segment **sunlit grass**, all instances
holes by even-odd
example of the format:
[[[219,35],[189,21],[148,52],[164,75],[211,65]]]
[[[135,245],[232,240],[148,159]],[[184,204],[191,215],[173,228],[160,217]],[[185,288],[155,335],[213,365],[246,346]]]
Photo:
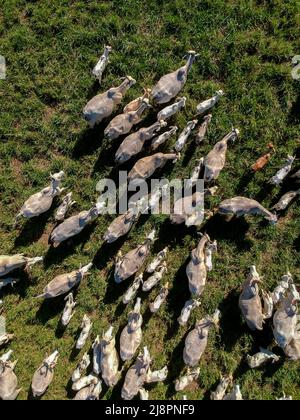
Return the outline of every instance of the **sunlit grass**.
[[[138,97],[144,87],[150,87],[165,73],[179,67],[187,50],[194,49],[200,54],[182,94],[188,97],[186,109],[175,119],[181,130],[193,116],[198,102],[211,96],[219,88],[226,92],[214,111],[208,138],[197,150],[189,146],[191,157],[176,164],[170,177],[187,177],[194,166],[195,160],[208,152],[214,143],[234,126],[242,131],[239,140],[229,146],[227,166],[218,180],[219,195],[211,200],[212,209],[222,198],[238,195],[259,198],[269,209],[280,195],[280,190],[267,188],[267,182],[288,154],[295,154],[299,145],[299,82],[291,78],[291,58],[299,52],[299,30],[296,1],[200,1],[192,0],[68,1],[54,0],[47,3],[40,1],[0,0],[0,52],[7,59],[7,79],[0,81],[0,254],[23,252],[29,255],[46,255],[44,266],[35,266],[14,289],[5,289],[4,302],[8,330],[17,336],[11,347],[19,362],[16,370],[22,390],[19,398],[26,399],[33,373],[45,356],[57,348],[61,354],[53,383],[44,398],[64,399],[69,397],[67,387],[71,374],[83,352],[73,359],[71,355],[83,314],[88,313],[93,319],[93,338],[113,323],[117,332],[125,325],[129,308],[122,308],[121,297],[125,287],[114,284],[111,275],[116,247],[102,249],[102,237],[111,218],[103,216],[76,241],[74,247],[64,248],[62,252],[48,252],[48,237],[54,225],[53,210],[48,216],[13,229],[14,217],[27,197],[47,185],[49,172],[63,169],[77,204],[72,212],[88,208],[96,198],[95,188],[97,181],[111,173],[115,146],[103,142],[103,130],[88,131],[81,114],[82,107],[93,95],[119,83],[122,76],[129,74],[138,80],[125,99]],[[228,225],[214,218],[204,229],[218,242],[218,254],[199,308],[193,314],[188,327],[199,317],[220,307],[223,320],[220,332],[211,334],[207,351],[202,359],[199,383],[185,392],[189,398],[206,398],[222,374],[232,372],[246,399],[274,399],[284,392],[300,399],[299,363],[287,362],[277,368],[265,368],[254,372],[247,370],[245,355],[257,350],[260,344],[274,345],[271,334],[254,335],[244,326],[237,305],[239,288],[251,263],[257,265],[267,287],[272,287],[287,269],[299,277],[299,208],[295,202],[276,227],[267,226],[259,219]],[[169,304],[144,325],[144,343],[149,345],[155,369],[169,363],[170,375],[168,382],[151,388],[150,398],[176,398],[172,381],[180,374],[182,346],[186,331],[175,322],[185,301],[189,297],[184,265],[197,241],[196,231],[171,227],[164,216],[150,216],[131,231],[124,245],[124,251],[138,245],[154,225],[161,231],[153,253],[171,242],[166,279],[172,286]],[[56,274],[70,271],[95,259],[96,266],[78,288],[76,314],[62,337],[57,328],[64,299],[44,304],[34,298]],[[114,50],[101,87],[92,79],[91,70],[101,54],[105,43],[111,44]],[[277,151],[265,170],[254,175],[249,172],[250,165],[263,153],[271,140]],[[150,296],[144,296],[143,312],[158,291],[152,291]],[[119,393],[108,391],[105,397],[119,398]],[[163,150],[170,151],[172,140]]]

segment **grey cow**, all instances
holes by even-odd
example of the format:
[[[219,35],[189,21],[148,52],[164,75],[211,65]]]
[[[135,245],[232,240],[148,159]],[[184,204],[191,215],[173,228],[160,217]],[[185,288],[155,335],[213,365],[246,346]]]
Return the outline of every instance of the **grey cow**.
[[[72,206],[76,204],[76,201],[73,201],[72,198],[72,192],[70,192],[63,198],[62,202],[56,211],[55,216],[55,221],[60,222],[61,222],[64,220],[67,213],[70,209]]]
[[[105,137],[110,140],[114,140],[121,136],[126,134],[130,132],[133,126],[139,123],[142,119],[142,115],[145,111],[151,107],[149,100],[145,98],[139,107],[136,111],[131,111],[126,113],[120,114],[113,118],[106,128],[104,132]]]
[[[184,108],[186,104],[186,97],[181,97],[183,98],[178,99],[178,101],[166,107],[160,111],[157,115],[157,119],[158,121],[162,120],[166,121],[165,120],[170,118]]]
[[[39,295],[38,298],[42,298],[47,299],[54,298],[68,293],[76,286],[77,286],[88,273],[93,264],[90,263],[80,268],[69,273],[64,274],[56,276],[45,288],[43,294]]]
[[[210,182],[217,179],[221,171],[224,167],[226,162],[226,154],[229,140],[235,141],[238,136],[240,130],[234,129],[222,139],[222,140],[215,144],[214,148],[209,152],[204,161],[204,178],[205,182]]]
[[[141,105],[144,99],[149,99],[151,91],[151,89],[146,88],[145,90],[144,88],[144,92],[143,96],[141,96],[133,100],[124,107],[123,112],[123,113],[127,113],[132,111],[136,111]]]
[[[293,163],[295,159],[295,157],[288,155],[284,165],[282,167],[269,181],[269,183],[277,186],[281,184],[287,175],[288,175],[292,168]]]
[[[211,122],[212,116],[213,115],[209,114],[204,117],[204,120],[200,126],[196,135],[195,140],[196,144],[199,145],[204,139],[207,133],[210,122]]]
[[[144,347],[143,352],[139,354],[139,355],[136,361],[127,372],[124,383],[122,389],[121,395],[123,400],[132,400],[136,395],[141,394],[147,396],[147,394],[143,388],[144,384],[151,383],[161,382],[165,380],[168,374],[168,370],[166,366],[162,369],[157,371],[152,372],[150,367],[152,360],[149,352],[147,347]]]
[[[128,323],[123,330],[120,337],[120,355],[122,360],[124,361],[132,359],[137,350],[141,344],[142,340],[142,327],[143,319],[141,313],[141,300],[142,299],[138,298],[134,307],[133,311],[130,312],[128,318]]]
[[[13,256],[5,255],[0,255],[0,277],[2,277],[17,269],[26,269],[39,262],[43,261],[43,257],[33,257],[35,258],[26,257],[22,254],[11,255]]]
[[[225,93],[221,90],[218,90],[213,97],[198,104],[196,110],[197,108],[197,114],[203,114],[208,111],[212,109],[218,102],[220,99],[224,94]]]
[[[129,278],[139,271],[141,267],[142,267],[148,256],[150,254],[151,246],[155,240],[155,230],[153,230],[147,237],[143,244],[134,249],[123,256],[121,252],[118,255],[116,262],[114,278],[116,283],[120,283],[125,280]]]
[[[160,290],[158,294],[153,302],[150,302],[149,306],[151,313],[155,313],[159,311],[159,310],[166,300],[169,293],[169,282],[167,282]]]
[[[104,235],[103,239],[108,243],[113,243],[119,238],[125,235],[129,232],[133,225],[139,218],[144,207],[145,199],[143,196],[143,198],[133,203],[131,207],[127,211],[126,213],[122,214],[115,219],[110,225]]]
[[[284,194],[276,204],[271,208],[278,212],[280,211],[284,211],[295,198],[300,195],[300,189],[299,189],[295,191],[290,191]]]
[[[113,243],[119,238],[127,234],[130,230],[135,222],[138,218],[139,214],[134,208],[130,208],[127,212],[119,216],[115,219],[113,221],[108,228],[103,238],[107,243]]]
[[[180,155],[175,153],[164,154],[162,153],[156,153],[156,154],[140,159],[134,166],[128,174],[128,178],[129,182],[134,182],[138,183],[141,180],[145,180],[153,175],[156,170],[165,166],[166,162],[170,160],[174,163],[179,159]]]
[[[207,248],[212,246],[215,251],[215,242],[212,242],[207,234],[202,236],[197,247],[192,251],[191,255],[191,259],[186,268],[186,272],[188,279],[189,285],[189,289],[192,295],[192,296],[199,297],[203,292],[205,285],[206,285],[207,273],[209,266],[207,259],[208,257],[207,252]]]
[[[188,139],[192,132],[192,131],[196,126],[198,122],[198,120],[194,119],[196,120],[189,121],[184,129],[179,136],[176,142],[174,147],[176,151],[177,152],[181,152],[183,149]]]
[[[243,285],[243,289],[239,299],[239,305],[244,318],[248,326],[252,330],[262,330],[265,319],[271,318],[273,311],[273,306],[272,297],[268,293],[263,291],[262,294],[264,302],[264,306],[263,308],[258,285],[261,281],[260,277],[256,270],[256,268],[254,265],[250,267],[250,271],[248,276]]]
[[[123,386],[121,395],[123,400],[131,400],[138,394],[140,389],[142,389],[147,379],[147,374],[150,368],[150,365],[152,361],[147,347],[144,347],[143,352],[139,354],[136,361],[132,367],[127,372]]]
[[[155,134],[163,128],[167,126],[167,123],[163,121],[158,121],[149,127],[140,129],[136,132],[128,136],[124,139],[116,153],[115,158],[115,162],[121,164],[127,161],[134,156],[141,152],[144,146],[145,142],[153,138]]]
[[[0,399],[3,400],[10,401],[15,400],[22,389],[18,389],[18,381],[17,377],[14,372],[15,367],[18,361],[13,362],[7,361],[2,361],[1,359],[0,364]]]
[[[196,366],[199,362],[207,346],[209,330],[214,326],[218,328],[220,315],[220,311],[217,309],[213,315],[214,316],[207,316],[199,321],[197,321],[195,327],[187,336],[185,341],[185,345],[183,353],[183,358],[184,362],[187,366],[192,367]]]
[[[262,215],[268,221],[273,224],[277,222],[277,216],[269,211],[265,208],[259,203],[256,200],[238,196],[233,198],[224,200],[219,204],[218,211],[220,214],[231,218],[235,216],[238,217],[249,215]]]
[[[76,215],[72,216],[68,218],[62,223],[55,228],[52,232],[49,239],[50,243],[55,247],[67,240],[77,235],[86,227],[94,221],[102,213],[106,203],[101,202],[97,203],[91,208],[89,210],[83,211]]]
[[[105,334],[104,332],[100,345],[101,352],[100,355],[100,367],[102,375],[103,380],[108,387],[113,387],[118,381],[120,377],[119,366],[119,359],[117,351],[115,347],[115,338],[112,333],[113,333],[113,327],[111,326]]]
[[[130,76],[126,76],[124,80],[118,87],[114,87],[105,92],[101,94],[97,95],[91,99],[83,109],[83,113],[85,120],[90,124],[88,125],[92,128],[103,120],[111,115],[115,109],[121,102],[128,89],[137,82]]]
[[[73,400],[77,400],[81,401],[84,400],[99,400],[102,389],[102,381],[99,379],[95,377],[93,382],[87,386],[78,391]]]
[[[47,187],[31,196],[24,204],[16,217],[16,221],[17,220],[22,217],[30,219],[31,218],[36,217],[46,212],[51,208],[53,201],[55,197],[61,194],[64,188],[60,188],[61,183],[65,175],[63,171],[53,174],[50,174],[51,182],[50,186]]]
[[[188,58],[186,64],[177,70],[162,77],[152,90],[151,94],[154,101],[158,104],[163,104],[168,102],[172,99],[178,95],[178,94],[183,88],[187,80],[188,74],[197,55],[195,51],[188,51]]]
[[[300,327],[298,311],[298,303],[300,300],[300,296],[291,278],[288,288],[285,292],[281,294],[278,307],[273,318],[273,331],[275,340],[289,358],[293,360],[300,360]]]
[[[112,50],[112,47],[107,45],[105,46],[104,47],[104,51],[99,60],[94,68],[92,72],[94,76],[98,79],[99,83],[101,83],[103,73],[106,67],[109,62],[109,55]]]
[[[56,349],[50,356],[45,359],[35,373],[33,377],[31,386],[33,395],[35,397],[40,397],[45,394],[45,393],[52,382],[54,377],[54,370],[58,361],[59,353]]]
[[[177,126],[174,126],[170,127],[170,130],[163,133],[157,137],[156,137],[152,140],[151,147],[152,150],[156,150],[158,148],[163,144],[166,142],[177,132],[178,128]]]

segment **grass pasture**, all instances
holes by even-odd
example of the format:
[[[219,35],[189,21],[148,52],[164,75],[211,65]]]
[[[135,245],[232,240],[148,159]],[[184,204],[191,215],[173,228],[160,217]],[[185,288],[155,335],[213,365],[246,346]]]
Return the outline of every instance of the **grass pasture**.
[[[72,213],[88,208],[96,198],[95,185],[102,178],[116,175],[113,157],[120,141],[109,144],[103,140],[104,124],[90,131],[81,115],[82,107],[96,94],[118,84],[124,75],[131,74],[138,82],[128,93],[124,103],[140,95],[143,87],[151,87],[164,74],[179,67],[187,50],[195,49],[199,54],[182,94],[188,98],[185,110],[172,121],[182,129],[193,117],[197,103],[213,95],[216,90],[223,89],[225,94],[214,111],[207,140],[196,150],[190,142],[181,160],[174,166],[167,166],[163,174],[169,177],[187,178],[198,159],[209,151],[215,143],[234,126],[240,129],[240,139],[229,146],[226,166],[218,179],[219,193],[207,204],[213,209],[222,199],[242,195],[257,199],[270,209],[291,185],[288,181],[280,188],[270,188],[267,183],[289,153],[299,157],[300,99],[300,81],[291,78],[292,57],[300,53],[299,4],[296,0],[267,1],[221,0],[121,0],[59,0],[45,1],[0,0],[0,52],[7,60],[7,79],[0,81],[0,254],[24,253],[29,256],[45,255],[44,264],[35,266],[14,288],[3,289],[2,295],[8,331],[17,335],[10,347],[19,361],[16,370],[22,390],[18,399],[28,399],[32,375],[47,353],[57,348],[61,353],[54,380],[43,399],[68,399],[72,397],[68,384],[72,373],[84,351],[77,355],[72,349],[84,312],[93,319],[92,339],[113,323],[118,337],[125,324],[130,307],[124,308],[121,297],[128,284],[115,285],[112,275],[114,257],[119,249],[126,251],[140,243],[154,225],[158,230],[158,238],[153,249],[153,255],[169,243],[168,270],[166,278],[172,286],[168,302],[158,314],[150,317],[147,307],[158,291],[154,289],[149,296],[143,294],[144,339],[154,360],[153,367],[158,369],[167,364],[170,372],[167,382],[150,387],[150,399],[180,399],[184,393],[175,394],[173,382],[183,369],[182,354],[184,338],[196,319],[219,308],[223,314],[219,333],[212,331],[207,349],[200,363],[201,371],[199,381],[183,392],[191,399],[207,398],[222,374],[231,372],[241,387],[245,399],[276,399],[284,393],[300,400],[300,363],[286,361],[257,370],[249,370],[244,356],[257,352],[259,345],[268,346],[278,354],[283,354],[273,341],[270,325],[260,334],[250,332],[242,320],[238,306],[238,295],[249,266],[255,263],[267,289],[271,289],[288,268],[299,284],[299,202],[294,202],[282,216],[276,226],[268,225],[259,218],[237,220],[229,223],[216,216],[201,229],[218,241],[218,250],[200,306],[192,315],[188,328],[179,328],[176,320],[185,301],[189,297],[185,269],[191,251],[197,243],[196,229],[172,226],[164,215],[142,217],[126,238],[110,246],[103,245],[102,236],[113,217],[101,216],[77,238],[55,250],[48,246],[49,234],[54,226],[54,209],[40,217],[13,227],[14,217],[27,198],[47,185],[49,173],[63,169],[67,175],[65,184],[70,188],[77,203]],[[95,264],[90,276],[83,281],[76,294],[77,305],[76,314],[64,333],[57,327],[64,303],[63,298],[43,303],[35,298],[55,275],[70,271],[91,261]],[[111,44],[113,51],[100,88],[90,73],[106,43]],[[264,170],[253,175],[249,168],[266,149],[268,142],[275,144],[276,152]],[[115,389],[103,391],[103,398],[119,399],[121,382]],[[154,122],[155,112],[151,112],[144,124]],[[172,141],[161,150],[170,151]]]

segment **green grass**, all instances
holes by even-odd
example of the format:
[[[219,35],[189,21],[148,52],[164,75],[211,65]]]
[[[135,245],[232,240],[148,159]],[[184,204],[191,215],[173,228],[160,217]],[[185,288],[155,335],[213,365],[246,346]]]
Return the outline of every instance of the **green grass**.
[[[143,87],[150,87],[164,74],[178,67],[187,49],[194,49],[200,54],[182,94],[188,97],[186,109],[175,119],[181,130],[192,117],[196,104],[221,88],[226,94],[214,111],[209,134],[204,144],[196,150],[191,147],[169,176],[186,177],[193,167],[196,159],[206,154],[216,142],[234,126],[241,130],[240,139],[229,149],[227,164],[218,181],[219,195],[209,202],[212,208],[223,198],[240,195],[258,198],[267,208],[274,204],[283,191],[267,188],[267,181],[278,169],[286,155],[299,153],[299,82],[291,78],[291,58],[299,52],[299,8],[296,0],[282,1],[167,0],[77,1],[54,0],[47,3],[40,1],[0,0],[0,53],[7,58],[7,80],[0,80],[0,254],[23,252],[28,256],[46,255],[44,265],[35,266],[14,289],[6,289],[3,297],[8,330],[17,334],[11,346],[18,361],[16,370],[22,390],[19,399],[26,399],[33,373],[47,353],[58,347],[60,356],[54,380],[44,399],[65,399],[70,397],[67,385],[73,370],[82,354],[72,357],[74,342],[83,314],[88,313],[94,320],[92,339],[113,323],[118,334],[125,324],[129,308],[124,309],[120,300],[127,285],[115,285],[111,275],[113,258],[121,244],[103,247],[101,238],[112,217],[102,216],[70,246],[65,246],[59,251],[50,251],[46,240],[54,225],[53,210],[43,217],[13,229],[14,217],[25,200],[33,193],[47,185],[49,172],[63,169],[67,175],[67,183],[77,202],[73,212],[88,208],[96,197],[95,188],[97,181],[111,173],[113,165],[113,154],[118,142],[110,146],[103,141],[103,126],[89,132],[81,115],[82,106],[95,94],[119,83],[121,77],[129,73],[138,80],[125,99],[129,101],[139,95]],[[287,362],[250,372],[245,362],[245,354],[255,352],[260,344],[275,347],[269,327],[261,334],[252,334],[244,325],[237,304],[238,294],[250,264],[255,264],[264,278],[266,288],[272,288],[288,267],[299,283],[299,206],[294,202],[275,227],[267,226],[261,219],[241,220],[228,224],[215,217],[204,228],[220,246],[202,300],[202,305],[193,315],[188,328],[201,316],[219,307],[222,312],[221,330],[210,335],[208,348],[200,362],[201,371],[198,384],[185,391],[190,399],[206,399],[222,374],[232,372],[246,399],[274,399],[284,392],[300,399],[299,363]],[[144,343],[149,347],[156,369],[168,364],[171,371],[167,383],[151,387],[150,397],[154,399],[182,398],[182,394],[175,395],[173,382],[182,368],[182,347],[187,329],[179,328],[176,319],[188,295],[185,263],[197,241],[196,230],[169,226],[166,216],[143,218],[126,239],[122,249],[128,250],[140,243],[154,224],[159,230],[159,239],[154,248],[154,253],[170,242],[168,279],[172,286],[168,305],[151,319],[145,314]],[[70,271],[94,259],[96,264],[90,276],[82,282],[77,295],[78,306],[75,316],[63,336],[57,329],[64,299],[43,303],[34,298],[56,274]],[[91,71],[106,42],[115,48],[100,88],[91,76]],[[265,150],[271,140],[278,151],[263,172],[252,175],[248,169]],[[105,393],[104,398],[120,398],[120,386]],[[144,297],[143,313],[156,291]],[[164,149],[170,150],[171,142]]]

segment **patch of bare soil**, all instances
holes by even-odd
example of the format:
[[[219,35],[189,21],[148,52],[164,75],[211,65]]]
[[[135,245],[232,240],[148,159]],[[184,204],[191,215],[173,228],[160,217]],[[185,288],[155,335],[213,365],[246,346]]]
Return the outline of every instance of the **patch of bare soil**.
[[[47,122],[49,122],[55,113],[55,109],[51,107],[47,106],[46,105],[44,112],[44,120]]]
[[[49,237],[54,227],[54,225],[50,224],[46,229],[38,241],[38,243],[39,243],[45,246],[48,246],[48,243]]]
[[[10,163],[11,168],[14,176],[17,181],[21,182],[23,181],[22,172],[22,162],[17,159],[13,158]]]

